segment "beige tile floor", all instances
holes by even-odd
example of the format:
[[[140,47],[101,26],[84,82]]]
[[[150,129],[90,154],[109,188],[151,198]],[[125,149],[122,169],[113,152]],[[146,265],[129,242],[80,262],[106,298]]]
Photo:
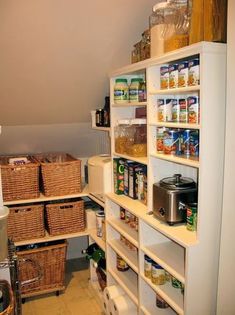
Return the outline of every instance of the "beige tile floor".
[[[26,302],[22,306],[23,315],[103,315],[100,301],[95,291],[92,287],[88,280],[89,276],[89,269],[82,269],[88,265],[81,261],[73,260],[68,262],[67,261],[66,269],[65,282],[66,286],[66,290],[58,296],[55,295],[55,293],[43,295],[26,299]]]

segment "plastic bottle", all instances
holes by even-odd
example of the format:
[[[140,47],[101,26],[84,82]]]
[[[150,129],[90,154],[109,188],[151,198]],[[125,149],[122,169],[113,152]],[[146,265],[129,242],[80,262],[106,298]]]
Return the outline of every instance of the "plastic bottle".
[[[139,102],[140,85],[143,80],[142,78],[133,78],[132,77],[131,82],[129,89],[129,101],[132,102]]]
[[[129,98],[129,90],[128,86],[127,79],[123,78],[119,78],[114,82],[116,82],[114,88],[114,102],[117,103],[124,103],[128,102]]]

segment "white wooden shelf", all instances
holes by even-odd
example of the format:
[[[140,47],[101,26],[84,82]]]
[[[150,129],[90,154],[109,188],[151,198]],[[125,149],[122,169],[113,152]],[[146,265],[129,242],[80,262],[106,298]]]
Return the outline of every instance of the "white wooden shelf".
[[[148,256],[160,265],[172,275],[184,284],[185,282],[185,270],[184,265],[185,253],[183,248],[174,244],[172,241],[171,241],[163,243],[149,246],[141,246],[141,250]]]
[[[147,106],[147,102],[127,102],[125,103],[114,103],[113,102],[112,107],[136,107]]]
[[[169,307],[165,309],[158,308],[155,302],[155,305],[141,306],[141,310],[144,314],[145,315],[176,315],[176,312],[175,312]]]
[[[136,251],[132,251],[119,240],[110,240],[106,243],[110,246],[111,246],[114,251],[125,260],[128,265],[137,273],[138,273],[138,252]]]
[[[92,126],[92,129],[102,131],[108,131],[109,132],[110,131],[110,127],[104,127]]]
[[[115,152],[113,153],[116,157],[120,157],[128,160],[132,160],[132,161],[140,163],[146,165],[148,164],[148,161],[147,157],[135,157],[123,154],[120,154]]]
[[[138,247],[138,235],[137,231],[133,229],[119,219],[106,219],[106,223],[110,224],[112,227],[127,239],[135,246]]]
[[[118,283],[132,300],[138,307],[138,277],[136,273],[132,270],[130,269],[124,272],[119,271],[116,269],[112,268],[108,268],[108,271],[111,275]]]
[[[151,286],[153,290],[157,293],[174,309],[178,314],[182,315],[184,314],[183,307],[183,294],[182,294],[180,289],[176,288],[173,287],[170,282],[165,283],[167,284],[161,285],[156,285],[151,282],[151,280],[145,277],[144,274],[141,273],[141,277]]]
[[[193,129],[200,130],[201,126],[198,124],[181,123],[175,122],[150,122],[150,126],[162,127],[173,128],[189,129]]]
[[[170,95],[183,94],[187,94],[191,92],[196,92],[200,91],[200,85],[195,85],[197,86],[190,86],[177,88],[167,89],[160,89],[152,90],[148,93],[151,95]]]
[[[197,157],[192,157],[186,158],[188,157],[182,157],[171,155],[155,153],[153,153],[149,154],[153,157],[157,157],[156,158],[172,162],[184,165],[190,166],[195,168],[199,168],[200,167],[199,158]]]
[[[105,241],[101,238],[103,237],[98,237],[97,235],[97,231],[96,228],[88,230],[89,231],[89,235],[98,246],[104,251],[106,250],[106,248]]]

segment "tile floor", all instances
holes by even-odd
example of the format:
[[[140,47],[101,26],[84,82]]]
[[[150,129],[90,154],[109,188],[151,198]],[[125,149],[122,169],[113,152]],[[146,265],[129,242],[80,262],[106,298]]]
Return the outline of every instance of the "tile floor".
[[[91,285],[88,281],[89,275],[89,271],[87,262],[82,259],[77,260],[72,260],[67,262],[66,267],[66,271],[65,280],[66,290],[57,297],[54,293],[39,296],[25,299],[27,300],[22,306],[23,311],[23,315],[103,315],[100,301],[95,291]]]

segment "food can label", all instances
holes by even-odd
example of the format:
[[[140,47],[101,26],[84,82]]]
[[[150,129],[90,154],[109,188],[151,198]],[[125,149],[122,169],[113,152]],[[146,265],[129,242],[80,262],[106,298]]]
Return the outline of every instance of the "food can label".
[[[199,132],[197,131],[192,131],[190,135],[190,140],[189,145],[190,155],[193,156],[199,156]]]
[[[179,150],[179,134],[178,132],[173,130],[169,130],[164,133],[164,153],[166,154],[170,154],[175,155]]]
[[[197,208],[195,207],[188,207],[187,210],[187,229],[191,231],[196,231],[197,227]]]
[[[181,150],[184,155],[189,156],[190,154],[190,136],[191,130],[184,130],[183,134],[183,138],[181,146]]]
[[[160,68],[160,89],[168,89],[169,87],[169,70],[168,66],[163,66],[161,67]]]
[[[170,66],[169,67],[169,88],[177,88],[178,86],[178,64],[174,64]]]
[[[117,101],[128,101],[129,97],[128,92],[129,92],[128,87],[124,88],[114,88],[114,99],[115,103]]]
[[[186,98],[182,98],[184,99],[179,99],[179,108],[180,106],[179,121],[182,123],[187,123],[188,121],[188,115],[187,102]]]
[[[190,60],[188,64],[188,85],[191,86],[199,85],[200,83],[199,65],[199,59],[192,59],[194,60]]]
[[[177,99],[173,99],[172,102],[172,121],[175,122],[179,122],[180,106],[179,101]]]
[[[172,105],[174,100],[172,99],[166,99],[165,108],[165,120],[166,122],[170,122],[172,119]]]
[[[178,67],[178,87],[186,87],[188,83],[188,63],[189,62],[185,61],[181,63],[180,63]]]
[[[165,106],[165,99],[159,99],[157,100],[157,104],[158,120],[159,122],[163,122],[167,120],[164,119],[166,119]]]
[[[197,96],[191,96],[193,97],[188,97],[187,101],[188,105],[188,122],[191,123],[198,124],[199,122],[199,100]]]

